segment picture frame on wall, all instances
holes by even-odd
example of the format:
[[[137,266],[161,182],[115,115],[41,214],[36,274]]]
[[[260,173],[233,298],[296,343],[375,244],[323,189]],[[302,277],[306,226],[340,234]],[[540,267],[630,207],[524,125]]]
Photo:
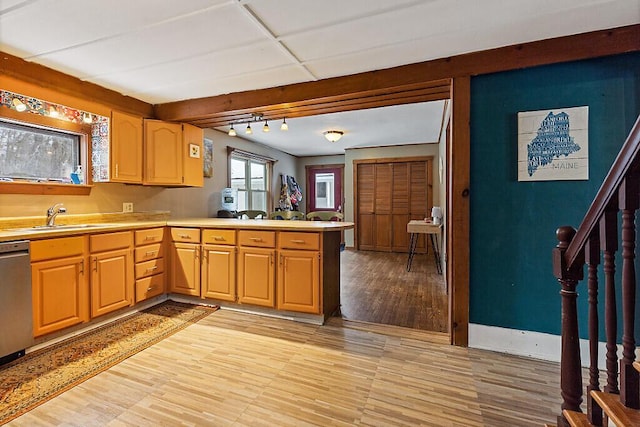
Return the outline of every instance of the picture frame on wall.
[[[521,112],[517,113],[518,123],[518,181],[585,180],[589,179],[588,120],[588,106],[577,107],[548,110]]]
[[[213,141],[204,137],[204,142],[203,147],[204,147],[203,170],[203,176],[210,179],[213,175]]]

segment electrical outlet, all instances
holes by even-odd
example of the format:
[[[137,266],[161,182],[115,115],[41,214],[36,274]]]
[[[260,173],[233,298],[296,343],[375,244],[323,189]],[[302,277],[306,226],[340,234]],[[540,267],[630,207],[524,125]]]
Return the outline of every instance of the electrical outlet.
[[[133,212],[133,203],[129,202],[124,202],[123,205],[123,212],[127,213],[128,212]]]

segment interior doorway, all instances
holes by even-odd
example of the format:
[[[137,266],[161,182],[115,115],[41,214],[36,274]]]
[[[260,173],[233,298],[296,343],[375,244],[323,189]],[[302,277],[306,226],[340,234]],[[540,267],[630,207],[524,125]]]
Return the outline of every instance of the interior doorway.
[[[306,171],[308,195],[307,200],[306,212],[325,211],[330,211],[343,212],[344,201],[343,190],[343,177],[344,165],[308,165]]]

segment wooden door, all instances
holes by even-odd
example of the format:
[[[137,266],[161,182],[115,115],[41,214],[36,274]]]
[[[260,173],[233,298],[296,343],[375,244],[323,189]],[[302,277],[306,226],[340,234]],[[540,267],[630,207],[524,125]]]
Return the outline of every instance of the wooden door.
[[[196,296],[200,296],[200,256],[199,258],[200,245],[191,243],[186,243],[172,242],[171,261],[170,291],[182,294]]]
[[[63,329],[89,320],[88,313],[88,291],[84,273],[85,261],[83,256],[72,257],[32,263],[33,332],[36,337]]]
[[[93,318],[133,304],[134,283],[133,270],[133,262],[132,251],[129,249],[120,249],[91,256],[90,262],[92,271],[91,278],[91,317]]]
[[[154,120],[144,120],[144,152],[145,160],[144,183],[147,184],[170,185],[178,185],[182,184],[183,176],[182,169],[183,153],[182,128],[181,124],[171,123]]]
[[[359,161],[355,162],[356,186],[355,214],[356,224],[357,248],[363,250],[407,252],[409,243],[406,226],[410,219],[422,219],[430,215],[432,204],[432,158],[414,158],[412,159],[378,159],[371,161]],[[417,249],[424,251],[425,239],[421,236]]]
[[[275,249],[247,247],[240,247],[238,254],[238,301],[241,303],[257,305],[269,307],[275,307],[275,269],[274,265]]]
[[[236,301],[236,262],[235,258],[236,250],[235,246],[211,245],[205,245],[202,247],[203,255],[201,285],[201,296],[205,298],[211,298],[228,301]]]
[[[142,117],[121,113],[116,111],[112,111],[111,123],[110,164],[110,181],[114,182],[133,183],[142,183],[143,177],[143,121]]]
[[[302,312],[315,313],[320,313],[320,282],[319,263],[320,253],[316,251],[279,250],[279,257],[277,291],[278,309]]]

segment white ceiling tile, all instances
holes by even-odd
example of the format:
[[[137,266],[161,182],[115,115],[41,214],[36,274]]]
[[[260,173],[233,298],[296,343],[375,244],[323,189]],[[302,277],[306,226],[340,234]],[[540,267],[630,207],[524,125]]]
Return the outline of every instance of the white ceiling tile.
[[[112,38],[46,55],[37,58],[38,63],[77,75],[82,78],[89,78],[131,70],[149,71],[150,66],[186,60],[213,52],[236,47],[241,48],[252,45],[261,40],[267,40],[263,34],[255,27],[237,7],[225,7],[188,16],[183,19],[171,21]],[[229,22],[234,22],[233,26],[226,25]]]
[[[273,0],[252,0],[247,2],[248,6],[273,32],[276,36],[280,36],[342,22],[357,18],[381,13],[418,4],[432,2],[437,0],[324,0],[320,1],[314,0],[278,0],[275,7]]]
[[[106,1],[84,0],[41,0],[31,2],[24,6],[0,15],[0,49],[9,53],[28,57],[83,44],[92,41],[131,31],[224,3],[230,3],[230,0],[200,0],[178,1],[138,0],[112,0]]]

